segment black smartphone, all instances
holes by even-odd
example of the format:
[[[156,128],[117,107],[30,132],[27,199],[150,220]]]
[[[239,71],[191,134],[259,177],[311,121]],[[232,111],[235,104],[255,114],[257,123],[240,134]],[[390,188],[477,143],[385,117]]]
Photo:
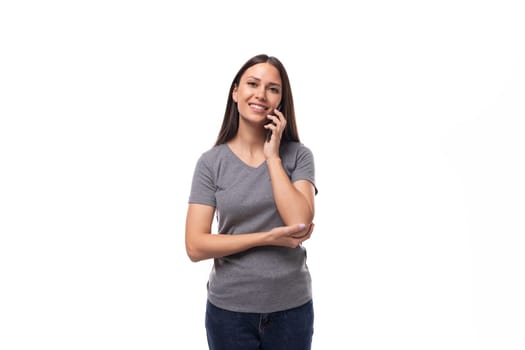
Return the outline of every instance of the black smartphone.
[[[271,138],[272,134],[272,130],[268,129],[266,132],[266,142],[269,142]],[[264,124],[266,125],[272,123],[274,123],[270,120],[269,120]],[[281,106],[280,104],[279,106],[275,109],[280,110]],[[272,115],[275,115],[272,110]]]

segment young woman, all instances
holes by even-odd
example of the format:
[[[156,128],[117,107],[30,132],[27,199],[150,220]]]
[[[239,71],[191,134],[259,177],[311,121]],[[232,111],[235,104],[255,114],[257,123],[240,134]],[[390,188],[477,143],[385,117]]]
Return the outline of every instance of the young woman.
[[[313,332],[313,312],[311,280],[306,261],[306,250],[301,244],[311,236],[313,230],[315,183],[315,173],[313,156],[310,150],[300,143],[296,125],[293,100],[290,83],[285,68],[277,58],[265,55],[257,55],[246,62],[233,79],[229,93],[223,122],[215,146],[202,154],[197,163],[193,177],[186,223],[186,249],[191,261],[214,258],[214,264],[208,282],[208,300],[206,310],[206,326],[209,348],[230,350],[271,349],[301,350],[310,349]],[[210,234],[215,214],[218,221],[218,234]]]

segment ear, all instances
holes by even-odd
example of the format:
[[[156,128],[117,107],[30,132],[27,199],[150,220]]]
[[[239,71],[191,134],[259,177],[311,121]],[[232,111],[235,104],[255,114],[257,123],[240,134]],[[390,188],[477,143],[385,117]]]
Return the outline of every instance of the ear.
[[[238,91],[237,86],[235,86],[232,92],[232,98],[235,103],[239,102],[238,101]]]

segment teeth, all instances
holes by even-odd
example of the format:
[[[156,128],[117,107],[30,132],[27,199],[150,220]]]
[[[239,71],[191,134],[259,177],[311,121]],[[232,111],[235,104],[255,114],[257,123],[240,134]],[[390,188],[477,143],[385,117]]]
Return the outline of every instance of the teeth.
[[[266,109],[265,107],[253,104],[250,105],[250,106],[256,109],[260,110],[264,110]]]

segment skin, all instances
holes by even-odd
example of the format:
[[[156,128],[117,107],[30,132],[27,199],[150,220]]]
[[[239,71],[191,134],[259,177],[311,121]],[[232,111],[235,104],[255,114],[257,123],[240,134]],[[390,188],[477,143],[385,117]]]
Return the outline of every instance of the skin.
[[[186,249],[190,260],[195,261],[226,256],[259,246],[270,245],[294,248],[311,237],[314,226],[312,222],[314,215],[314,187],[309,181],[301,180],[292,183],[284,170],[279,153],[281,138],[286,125],[286,117],[277,109],[282,97],[281,80],[278,70],[269,63],[259,63],[246,70],[232,93],[232,98],[237,104],[240,116],[238,134],[226,144],[237,156],[249,166],[257,167],[266,161],[270,174],[273,192],[277,208],[285,226],[277,227],[269,231],[229,235],[211,234],[211,230],[215,208],[210,206],[198,204],[189,204],[186,222]],[[271,138],[266,140],[267,129],[272,131]]]

